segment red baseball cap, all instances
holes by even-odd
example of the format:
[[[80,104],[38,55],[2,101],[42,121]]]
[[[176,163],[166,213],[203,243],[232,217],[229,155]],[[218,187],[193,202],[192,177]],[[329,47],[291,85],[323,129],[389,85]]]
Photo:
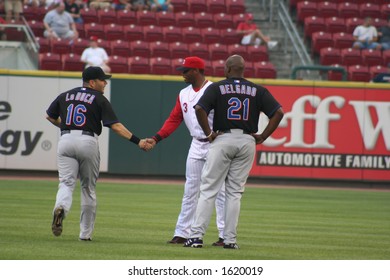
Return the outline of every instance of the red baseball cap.
[[[199,69],[203,69],[205,68],[205,64],[203,60],[201,58],[194,56],[192,57],[186,57],[183,61],[182,66],[176,68],[176,70],[180,71],[184,71],[190,69],[195,69],[193,68]]]
[[[94,41],[97,42],[98,41],[98,37],[96,36],[91,36],[90,39],[90,41]]]

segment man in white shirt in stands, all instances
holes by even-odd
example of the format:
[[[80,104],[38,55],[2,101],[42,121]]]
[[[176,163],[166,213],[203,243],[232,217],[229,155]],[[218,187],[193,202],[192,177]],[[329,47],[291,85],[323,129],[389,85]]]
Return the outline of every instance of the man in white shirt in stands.
[[[363,24],[362,25],[358,25],[354,30],[353,34],[355,41],[353,44],[353,48],[356,49],[381,49],[381,45],[377,42],[378,36],[377,29],[372,24],[372,20],[370,17],[366,17]]]
[[[90,66],[97,66],[102,68],[105,73],[110,73],[111,71],[110,67],[108,66],[109,58],[105,49],[98,46],[98,38],[95,36],[91,36],[90,41],[90,47],[86,48],[83,52],[81,56],[81,61],[85,63],[86,64],[86,68]]]

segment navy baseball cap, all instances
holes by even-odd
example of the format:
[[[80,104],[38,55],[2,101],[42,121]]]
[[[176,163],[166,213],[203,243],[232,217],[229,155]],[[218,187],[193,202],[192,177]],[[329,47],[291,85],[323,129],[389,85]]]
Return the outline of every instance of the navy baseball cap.
[[[203,60],[201,58],[194,56],[192,57],[186,57],[183,61],[182,66],[176,68],[176,70],[180,71],[184,71],[190,69],[203,69],[205,68],[205,64]]]
[[[90,66],[83,71],[82,76],[83,81],[96,80],[94,79],[105,80],[109,79],[113,76],[105,73],[104,72],[101,67],[98,67]]]

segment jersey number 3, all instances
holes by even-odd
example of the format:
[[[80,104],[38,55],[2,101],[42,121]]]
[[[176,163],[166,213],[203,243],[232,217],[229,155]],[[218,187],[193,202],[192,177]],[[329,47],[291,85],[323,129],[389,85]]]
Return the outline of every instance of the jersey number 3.
[[[66,125],[71,125],[73,124],[77,126],[82,126],[85,124],[86,120],[86,118],[84,114],[87,110],[85,106],[86,105],[81,104],[74,106],[74,104],[70,104],[67,108],[67,114],[66,121]]]
[[[250,101],[248,97],[242,101],[238,98],[237,97],[233,97],[228,100],[228,103],[230,106],[227,111],[227,118],[230,120],[242,120],[247,121],[249,116],[249,105]]]

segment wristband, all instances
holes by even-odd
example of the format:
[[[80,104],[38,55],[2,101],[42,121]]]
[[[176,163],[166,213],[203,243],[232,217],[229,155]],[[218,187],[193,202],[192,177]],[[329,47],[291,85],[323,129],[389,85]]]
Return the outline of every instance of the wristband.
[[[162,137],[158,134],[157,134],[151,138],[154,139],[156,143],[157,143],[162,140]]]
[[[210,133],[206,138],[208,138],[212,136],[213,132],[212,130]]]
[[[133,134],[132,134],[131,138],[128,140],[136,144],[137,146],[139,144],[140,140],[138,137]]]

